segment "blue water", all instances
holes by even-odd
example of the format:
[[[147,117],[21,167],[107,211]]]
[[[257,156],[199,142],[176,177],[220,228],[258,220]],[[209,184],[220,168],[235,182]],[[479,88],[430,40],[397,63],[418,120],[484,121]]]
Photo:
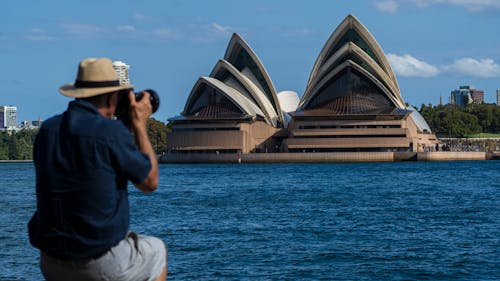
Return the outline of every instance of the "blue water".
[[[131,215],[131,229],[137,232],[161,237],[167,243],[169,251],[168,262],[169,280],[500,280],[500,161],[464,161],[460,162],[409,162],[387,163],[219,165],[161,165],[160,189],[152,194],[143,194],[130,187]],[[34,172],[31,164],[0,163],[0,280],[42,280],[37,264],[38,252],[29,245],[26,232],[26,224],[34,209]]]

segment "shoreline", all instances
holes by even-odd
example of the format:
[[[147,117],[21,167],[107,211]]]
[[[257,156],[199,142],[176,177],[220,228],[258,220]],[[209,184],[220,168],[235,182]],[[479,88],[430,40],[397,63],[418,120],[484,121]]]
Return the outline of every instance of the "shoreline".
[[[33,160],[0,160],[0,163],[29,163],[33,162]]]
[[[171,154],[157,155],[158,164],[177,164],[182,163],[186,164],[193,163],[309,163],[362,162],[392,162],[415,161],[457,161],[472,160],[476,161],[491,160],[500,160],[500,151],[480,152],[464,152],[442,151],[436,151],[432,152],[331,152],[299,153],[257,153],[243,154],[238,158],[237,154]],[[34,160],[0,160],[0,163],[32,163]]]
[[[500,151],[490,152],[466,152],[440,151],[438,152],[330,152],[298,153],[257,153],[243,154],[238,158],[238,154],[166,154],[159,157],[158,161],[163,164],[182,163],[188,164],[191,163],[308,163],[363,162],[392,162],[415,161],[456,161],[473,160],[477,161],[484,160],[500,160]]]

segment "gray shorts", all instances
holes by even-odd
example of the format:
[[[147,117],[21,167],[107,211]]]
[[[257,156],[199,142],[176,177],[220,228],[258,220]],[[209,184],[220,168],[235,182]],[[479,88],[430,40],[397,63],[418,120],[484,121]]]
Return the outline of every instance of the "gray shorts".
[[[83,261],[73,261],[56,259],[47,255],[42,252],[41,255],[40,267],[44,276],[47,280],[70,280],[74,281],[87,280],[116,280],[125,281],[154,280],[159,277],[167,263],[167,251],[163,241],[155,237],[140,235],[133,233],[129,233],[125,239],[102,256],[97,259],[91,259]]]

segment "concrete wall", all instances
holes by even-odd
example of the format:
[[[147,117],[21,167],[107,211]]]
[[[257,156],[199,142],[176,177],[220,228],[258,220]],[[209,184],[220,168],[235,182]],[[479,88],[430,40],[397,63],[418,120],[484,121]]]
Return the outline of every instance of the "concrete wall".
[[[316,163],[325,162],[381,162],[404,161],[446,161],[469,160],[486,160],[487,156],[485,152],[421,152],[417,153],[409,152],[327,152],[323,153],[256,153],[240,155],[241,163],[305,163],[312,162]],[[238,154],[222,154],[167,154],[160,157],[159,161],[162,163],[239,163],[238,158]],[[488,159],[494,159],[491,154]],[[494,156],[500,157],[500,153]]]
[[[241,131],[190,131],[184,132],[176,132],[168,133],[167,138],[168,140],[167,145],[167,149],[194,150],[201,150],[234,149],[243,149],[245,142],[244,136],[245,132]]]
[[[392,138],[386,137],[388,138],[293,138],[287,139],[283,141],[283,145],[288,149],[310,149],[335,148],[384,148],[405,147],[409,147],[409,140],[406,138]]]
[[[458,152],[444,151],[442,152],[421,152],[417,153],[417,161],[440,161],[461,160],[486,160],[486,152]]]
[[[320,162],[389,162],[394,161],[394,152],[365,152],[361,153],[353,152],[339,152],[337,153],[259,153],[245,154],[241,155],[241,163],[289,163]],[[214,154],[166,154],[160,158],[160,162],[167,163],[238,163],[238,154],[221,154],[218,155]]]
[[[295,162],[299,163],[310,162],[389,162],[394,160],[394,153],[390,152],[365,152],[361,153],[353,152],[339,152],[335,153],[279,153],[257,154],[251,154],[243,155],[242,162],[251,163],[290,163]]]
[[[435,134],[427,133],[423,133],[419,132],[417,127],[413,120],[411,118],[407,118],[404,122],[404,127],[405,125],[408,129],[408,134],[410,139],[411,137],[413,144],[413,151],[418,152],[425,151],[426,147],[430,147],[434,148],[437,142],[438,142],[437,138]]]

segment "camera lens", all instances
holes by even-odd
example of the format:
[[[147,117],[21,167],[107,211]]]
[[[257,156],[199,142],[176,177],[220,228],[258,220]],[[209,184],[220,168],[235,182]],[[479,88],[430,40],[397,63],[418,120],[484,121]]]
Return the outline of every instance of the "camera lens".
[[[123,90],[119,92],[117,109],[116,110],[115,115],[118,119],[123,120],[128,120],[128,113],[130,105],[128,94],[131,91],[127,89],[128,90]],[[143,92],[148,92],[150,95],[150,101],[152,108],[152,113],[154,113],[158,110],[160,103],[159,94],[158,96],[157,92],[151,89],[148,89],[143,91],[134,93],[136,101],[140,101],[144,95]]]
[[[146,90],[139,92],[135,92],[135,97],[136,101],[137,101],[141,100],[143,96],[143,92],[148,92],[150,95],[150,101],[152,108],[152,113],[154,113],[158,110],[160,103],[159,95],[154,90],[150,89],[146,89]]]

